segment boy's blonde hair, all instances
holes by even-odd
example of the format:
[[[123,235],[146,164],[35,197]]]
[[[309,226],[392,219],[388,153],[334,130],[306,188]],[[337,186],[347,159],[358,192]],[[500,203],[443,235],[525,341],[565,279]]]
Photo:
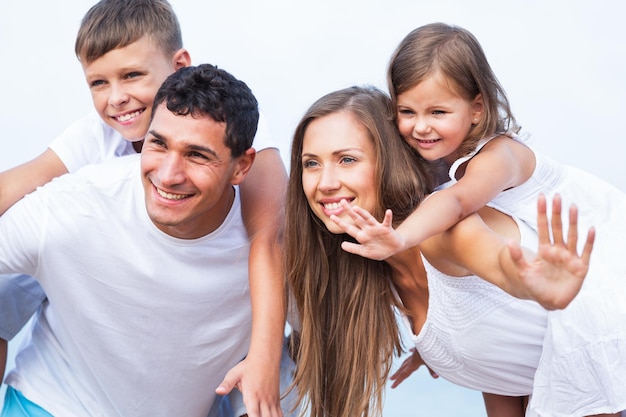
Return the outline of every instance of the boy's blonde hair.
[[[169,3],[165,0],[101,0],[88,11],[83,18],[76,39],[75,52],[79,60],[85,63],[90,63],[114,49],[125,47],[145,36],[149,36],[157,46],[160,46],[165,56],[170,57],[182,48],[182,38],[180,26],[177,17]]]

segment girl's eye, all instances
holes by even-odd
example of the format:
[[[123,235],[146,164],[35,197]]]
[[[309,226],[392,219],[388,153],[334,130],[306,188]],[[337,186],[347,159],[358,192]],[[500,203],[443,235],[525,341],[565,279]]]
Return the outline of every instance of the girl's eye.
[[[408,109],[399,109],[398,112],[399,114],[404,115],[412,115],[413,113],[414,112]]]

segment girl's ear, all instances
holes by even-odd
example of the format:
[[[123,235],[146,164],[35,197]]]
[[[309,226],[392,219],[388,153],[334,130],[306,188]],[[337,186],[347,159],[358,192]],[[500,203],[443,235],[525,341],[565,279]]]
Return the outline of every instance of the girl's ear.
[[[484,105],[482,97],[483,96],[479,93],[475,97],[472,102],[472,109],[473,111],[472,118],[474,122],[472,123],[476,124],[479,122],[482,117],[484,110]]]

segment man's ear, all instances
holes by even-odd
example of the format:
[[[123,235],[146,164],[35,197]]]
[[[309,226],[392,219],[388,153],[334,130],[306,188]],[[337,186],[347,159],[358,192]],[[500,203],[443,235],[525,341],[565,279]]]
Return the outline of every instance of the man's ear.
[[[237,158],[235,162],[235,169],[232,176],[231,180],[231,184],[234,185],[240,184],[245,178],[249,171],[253,163],[256,156],[256,152],[254,148],[249,148],[244,154]]]

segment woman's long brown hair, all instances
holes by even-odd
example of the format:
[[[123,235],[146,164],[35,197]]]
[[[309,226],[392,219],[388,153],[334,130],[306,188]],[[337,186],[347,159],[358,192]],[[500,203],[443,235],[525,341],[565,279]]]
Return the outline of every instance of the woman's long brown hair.
[[[402,140],[393,121],[393,113],[389,97],[379,90],[371,87],[352,87],[325,95],[311,106],[297,126],[292,143],[290,174],[287,198],[285,239],[287,280],[300,317],[300,340],[294,381],[304,412],[308,411],[311,417],[361,417],[381,415],[384,389],[394,356],[401,353],[401,343],[394,308],[399,307],[391,289],[389,267],[386,262],[375,261],[345,252],[340,247],[342,241],[352,239],[347,235],[332,235],[310,209],[302,187],[302,151],[304,134],[311,121],[335,112],[350,112],[368,131],[377,155],[376,181],[379,206],[373,214],[381,221],[385,209],[392,209],[395,221],[400,222],[413,210],[429,190],[430,178],[424,167],[426,163]]]

